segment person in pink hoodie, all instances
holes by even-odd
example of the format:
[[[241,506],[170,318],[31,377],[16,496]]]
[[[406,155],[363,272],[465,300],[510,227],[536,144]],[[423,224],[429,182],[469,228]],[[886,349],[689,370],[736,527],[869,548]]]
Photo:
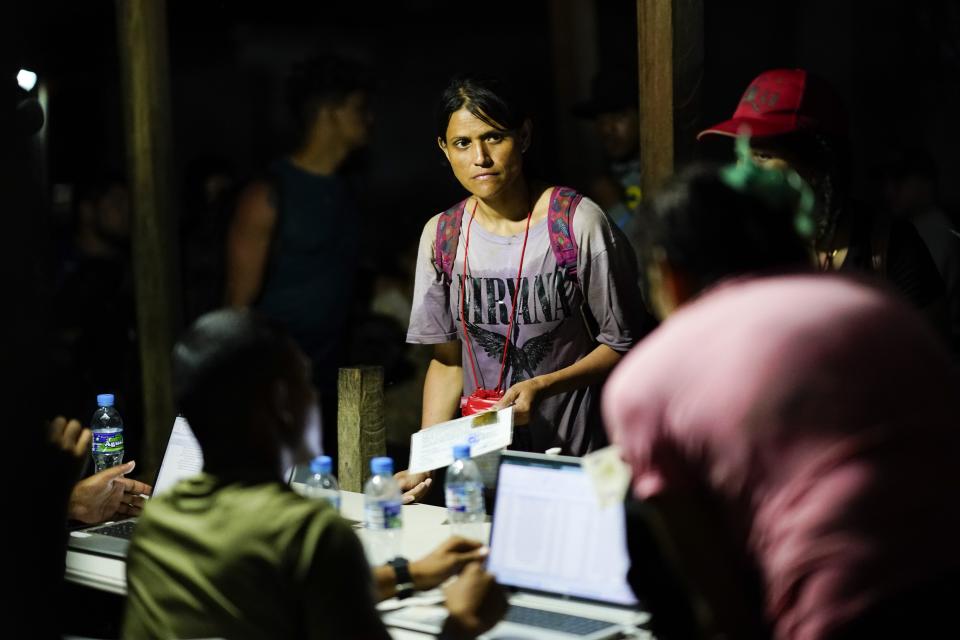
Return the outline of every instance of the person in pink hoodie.
[[[606,429],[633,472],[633,494],[657,515],[676,566],[704,615],[708,634],[802,640],[877,637],[931,637],[950,620],[960,587],[960,396],[944,346],[915,310],[892,294],[839,275],[770,272],[790,270],[786,254],[780,261],[756,232],[756,190],[706,174],[685,175],[654,201],[649,222],[653,261],[648,267],[656,310],[666,321],[627,355],[608,380],[602,401]],[[760,194],[772,220],[789,214],[767,194]],[[736,262],[725,249],[703,250],[738,238]]]

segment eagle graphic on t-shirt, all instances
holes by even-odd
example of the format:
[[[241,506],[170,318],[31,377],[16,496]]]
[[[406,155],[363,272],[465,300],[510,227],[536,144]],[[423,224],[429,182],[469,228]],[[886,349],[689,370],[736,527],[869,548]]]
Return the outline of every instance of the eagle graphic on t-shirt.
[[[514,339],[510,340],[510,347],[508,353],[508,362],[511,372],[510,386],[525,379],[535,377],[535,370],[547,354],[551,352],[562,323],[558,323],[554,328],[527,340],[522,347],[518,347],[515,342],[519,334],[519,326],[514,326]],[[483,328],[475,324],[466,322],[468,332],[476,344],[482,348],[488,356],[494,359],[498,362],[502,362],[506,336]]]

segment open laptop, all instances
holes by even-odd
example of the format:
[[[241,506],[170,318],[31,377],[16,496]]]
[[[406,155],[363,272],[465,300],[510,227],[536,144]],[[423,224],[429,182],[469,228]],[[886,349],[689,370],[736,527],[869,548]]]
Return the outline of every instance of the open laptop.
[[[202,451],[187,422],[182,416],[178,416],[171,431],[157,475],[153,484],[153,496],[160,495],[185,477],[199,473],[203,466]],[[128,544],[138,518],[134,517],[118,521],[101,524],[70,532],[68,547],[72,549],[126,559]]]
[[[622,504],[601,509],[594,489],[578,458],[506,451],[501,456],[487,568],[500,584],[511,589],[510,606],[504,620],[486,634],[483,638],[578,638],[582,640],[599,640],[616,637],[649,620],[649,615],[637,609],[638,603],[625,578],[629,566]],[[385,623],[406,626],[401,610],[384,616]],[[414,613],[410,617],[418,619],[410,628],[436,632],[423,626],[425,616]]]

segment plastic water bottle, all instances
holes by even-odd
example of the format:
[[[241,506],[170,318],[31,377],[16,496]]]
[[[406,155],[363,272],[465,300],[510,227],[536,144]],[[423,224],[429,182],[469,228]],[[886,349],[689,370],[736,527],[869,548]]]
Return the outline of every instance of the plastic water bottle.
[[[333,508],[339,512],[341,503],[341,496],[338,483],[332,472],[332,459],[328,456],[318,456],[311,461],[310,466],[311,476],[306,479],[304,494],[308,497],[316,499],[325,500],[330,503]]]
[[[399,486],[393,476],[393,460],[388,457],[376,457],[371,460],[371,469],[373,476],[367,481],[364,491],[365,505],[364,509],[367,538],[372,564],[377,565],[382,564],[400,555],[402,530],[402,494]]]
[[[445,495],[448,518],[453,534],[485,542],[484,528],[485,514],[483,494],[483,484],[479,469],[470,456],[470,444],[455,445],[453,449],[454,462],[447,468],[445,483]]]
[[[92,434],[92,455],[95,466],[95,473],[122,463],[124,453],[123,422],[114,405],[115,398],[113,394],[99,394],[97,398],[98,408],[94,413],[90,423]]]

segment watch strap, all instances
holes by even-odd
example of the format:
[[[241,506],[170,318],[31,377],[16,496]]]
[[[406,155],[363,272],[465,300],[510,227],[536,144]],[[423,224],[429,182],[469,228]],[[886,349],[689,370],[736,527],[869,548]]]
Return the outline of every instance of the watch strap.
[[[409,564],[407,559],[399,556],[387,562],[393,567],[396,578],[396,590],[395,597],[398,599],[404,599],[409,597],[414,594],[415,589],[412,577],[409,570]]]

